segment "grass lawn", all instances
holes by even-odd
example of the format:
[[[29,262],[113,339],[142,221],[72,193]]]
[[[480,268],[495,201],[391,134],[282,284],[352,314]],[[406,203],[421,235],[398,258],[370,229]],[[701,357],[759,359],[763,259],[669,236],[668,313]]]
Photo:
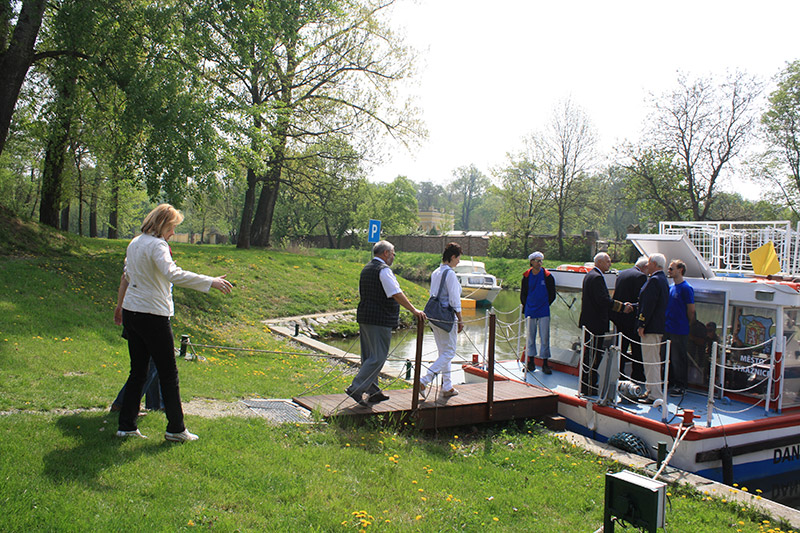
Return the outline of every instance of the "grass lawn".
[[[422,433],[411,427],[351,426],[343,422],[272,426],[260,418],[187,416],[187,425],[201,440],[183,445],[164,442],[165,417],[156,411],[141,419],[140,428],[150,439],[115,439],[116,417],[106,410],[128,374],[126,346],[111,318],[126,242],[80,239],[0,218],[0,412],[0,531],[345,531],[507,531],[560,532],[593,531],[602,525],[604,474],[624,467],[562,442],[554,434],[532,423]],[[314,387],[319,393],[340,392],[351,378],[326,359],[288,353],[302,350],[269,334],[259,320],[272,317],[353,308],[357,300],[357,279],[362,263],[330,254],[292,253],[213,246],[172,245],[175,257],[181,267],[215,275],[226,273],[236,286],[232,296],[175,289],[175,335],[189,334],[196,343],[255,348],[286,353],[256,353],[204,350],[205,361],[178,361],[183,399],[206,398],[228,401],[254,397],[288,398]],[[690,488],[672,487],[667,515],[668,532],[779,531],[780,524],[765,525],[758,511],[702,495]],[[400,283],[413,301],[423,305],[426,291],[404,280]]]

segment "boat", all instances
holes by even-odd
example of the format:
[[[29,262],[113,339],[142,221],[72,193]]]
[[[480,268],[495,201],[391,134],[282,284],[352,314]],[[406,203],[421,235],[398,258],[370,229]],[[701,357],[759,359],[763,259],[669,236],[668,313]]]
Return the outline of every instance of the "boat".
[[[457,277],[462,288],[462,293],[461,298],[466,299],[473,300],[479,305],[490,306],[500,292],[501,288],[500,283],[495,276],[487,273],[484,262],[469,260],[461,260],[454,270]]]
[[[612,332],[600,370],[599,395],[581,395],[580,381],[583,377],[582,350],[588,335],[578,327],[582,282],[588,267],[567,265],[551,271],[556,281],[558,297],[551,308],[551,375],[525,371],[524,356],[516,361],[498,361],[495,366],[495,379],[511,379],[552,390],[559,395],[558,413],[566,419],[567,429],[657,459],[655,450],[661,442],[671,449],[668,466],[729,484],[748,483],[768,491],[770,478],[785,479],[800,470],[800,278],[794,265],[800,258],[800,226],[793,231],[788,223],[753,223],[745,228],[735,223],[661,223],[660,234],[629,234],[628,239],[642,255],[662,252],[668,260],[681,259],[688,265],[685,278],[694,289],[697,317],[707,333],[703,350],[690,351],[689,388],[680,396],[665,395],[666,399],[651,405],[636,401],[643,387],[629,378],[629,365],[620,363],[620,336]],[[772,240],[784,271],[774,276],[755,276],[748,253]],[[467,383],[486,379],[489,374],[484,364],[464,364]],[[609,289],[613,293],[617,272],[604,275]]]

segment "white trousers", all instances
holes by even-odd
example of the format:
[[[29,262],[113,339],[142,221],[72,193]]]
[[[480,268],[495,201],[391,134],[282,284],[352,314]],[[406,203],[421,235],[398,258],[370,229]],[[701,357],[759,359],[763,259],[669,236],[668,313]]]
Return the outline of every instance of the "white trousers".
[[[420,381],[426,387],[433,382],[437,374],[441,374],[442,378],[442,390],[447,391],[451,390],[453,386],[451,379],[451,362],[456,353],[457,331],[458,325],[454,324],[452,329],[448,332],[436,326],[431,326],[436,344],[438,349],[439,355],[435,362],[429,367],[428,372]]]
[[[646,382],[646,387],[649,393],[649,397],[654,400],[659,399],[664,399],[663,394],[663,382],[661,370],[662,366],[662,362],[660,353],[663,334],[646,334],[641,337],[642,347],[642,352]]]

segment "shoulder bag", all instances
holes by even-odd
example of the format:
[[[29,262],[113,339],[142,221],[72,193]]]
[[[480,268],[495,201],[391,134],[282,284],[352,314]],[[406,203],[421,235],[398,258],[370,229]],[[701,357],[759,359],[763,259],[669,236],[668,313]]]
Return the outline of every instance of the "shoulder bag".
[[[443,306],[440,299],[444,289],[448,270],[445,270],[443,275],[440,281],[440,285],[437,296],[431,296],[425,306],[424,311],[431,324],[446,331],[451,331],[455,322],[455,312],[451,305]]]

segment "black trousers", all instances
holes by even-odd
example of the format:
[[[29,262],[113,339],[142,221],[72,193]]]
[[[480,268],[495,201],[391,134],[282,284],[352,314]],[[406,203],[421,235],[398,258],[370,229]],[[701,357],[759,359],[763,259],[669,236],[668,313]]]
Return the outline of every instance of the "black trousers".
[[[125,392],[119,417],[119,431],[136,431],[143,386],[147,378],[150,357],[156,366],[160,380],[165,412],[168,422],[166,431],[176,433],[182,432],[185,428],[179,388],[178,372],[175,358],[173,334],[169,317],[123,310],[123,325],[127,331],[131,370],[125,386]]]

